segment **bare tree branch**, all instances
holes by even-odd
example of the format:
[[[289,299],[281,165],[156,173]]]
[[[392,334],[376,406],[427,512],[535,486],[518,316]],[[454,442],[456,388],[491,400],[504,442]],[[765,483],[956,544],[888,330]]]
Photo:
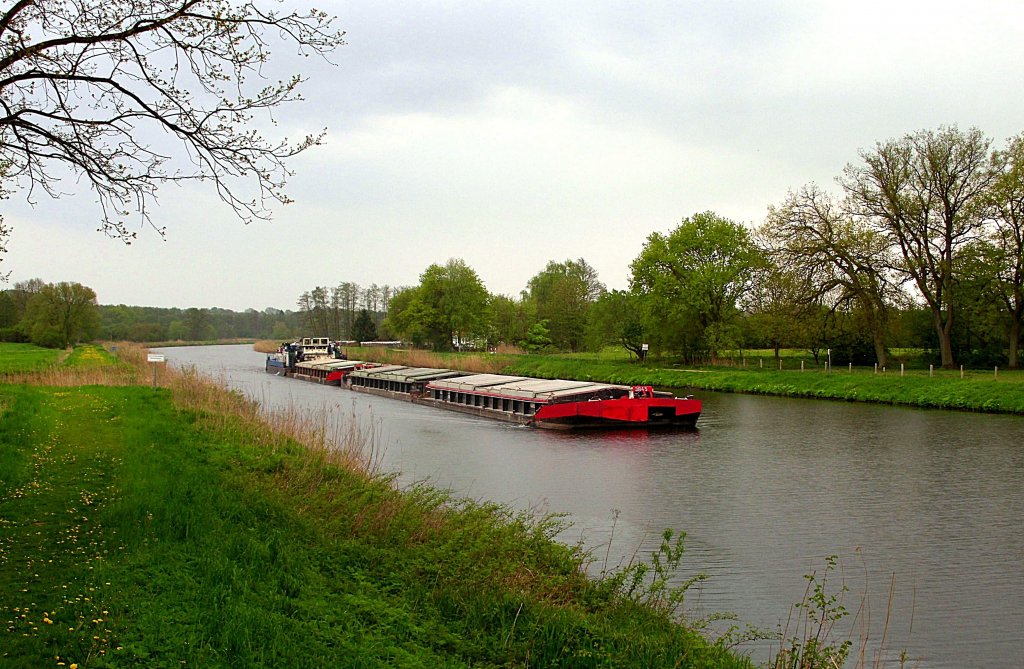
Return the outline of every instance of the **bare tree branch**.
[[[315,9],[304,13],[261,9],[257,1],[206,0],[17,0],[0,9],[0,163],[5,167],[1,178],[26,188],[30,202],[37,189],[54,198],[62,195],[59,184],[66,168],[84,178],[99,200],[101,231],[128,242],[136,236],[126,221],[133,214],[162,233],[150,218],[159,185],[197,180],[211,183],[218,196],[244,221],[270,218],[272,205],[290,202],[284,191],[290,158],[322,141],[323,131],[294,140],[266,138],[257,128],[257,114],[270,114],[280,106],[302,99],[297,91],[303,79],[297,75],[278,81],[268,80],[264,72],[272,51],[291,44],[303,55],[325,56],[344,43],[330,16]],[[1,253],[9,228],[0,228]]]

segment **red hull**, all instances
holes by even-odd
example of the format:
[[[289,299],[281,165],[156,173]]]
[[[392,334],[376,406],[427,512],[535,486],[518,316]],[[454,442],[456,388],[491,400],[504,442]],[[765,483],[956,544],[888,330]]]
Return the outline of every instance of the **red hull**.
[[[701,401],[694,399],[664,398],[623,398],[603,400],[547,404],[539,408],[533,418],[539,428],[548,424],[552,427],[650,427],[661,426],[694,427],[702,409]]]

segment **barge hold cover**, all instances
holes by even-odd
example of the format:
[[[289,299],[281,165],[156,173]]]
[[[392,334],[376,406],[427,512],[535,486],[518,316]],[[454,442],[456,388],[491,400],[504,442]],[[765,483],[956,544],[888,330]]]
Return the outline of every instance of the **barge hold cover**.
[[[591,427],[637,427],[670,426],[693,427],[702,410],[701,401],[690,398],[677,398],[670,393],[656,392],[649,386],[627,386],[580,381],[538,379],[487,374],[432,381],[427,387],[433,401],[440,406],[527,423],[540,427],[560,428]]]

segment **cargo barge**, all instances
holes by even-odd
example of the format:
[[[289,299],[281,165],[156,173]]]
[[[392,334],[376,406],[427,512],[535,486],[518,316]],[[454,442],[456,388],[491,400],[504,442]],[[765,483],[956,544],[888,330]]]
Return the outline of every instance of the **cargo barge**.
[[[390,365],[325,357],[301,361],[301,346],[285,345],[282,351],[267,356],[267,371],[325,384],[338,385],[352,390],[538,428],[556,429],[637,428],[694,428],[702,410],[701,401],[690,396],[678,398],[671,393],[655,391],[652,386],[634,386],[492,374],[475,374],[456,370]]]

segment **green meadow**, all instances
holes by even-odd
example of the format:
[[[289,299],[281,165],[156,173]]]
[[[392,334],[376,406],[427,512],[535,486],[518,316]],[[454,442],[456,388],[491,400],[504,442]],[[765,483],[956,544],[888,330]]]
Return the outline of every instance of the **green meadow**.
[[[43,348],[30,344],[10,343],[0,342],[0,375],[10,373],[40,371],[55,364],[65,352],[54,349]]]

